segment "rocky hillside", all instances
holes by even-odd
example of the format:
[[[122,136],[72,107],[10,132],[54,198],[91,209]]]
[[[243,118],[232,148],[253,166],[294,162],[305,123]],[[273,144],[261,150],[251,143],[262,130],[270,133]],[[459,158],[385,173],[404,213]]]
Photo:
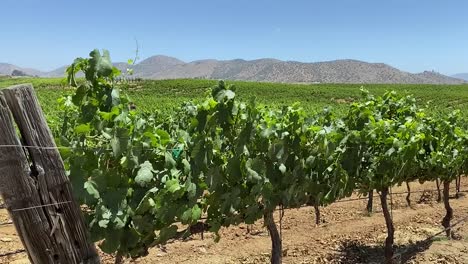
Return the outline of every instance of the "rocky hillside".
[[[136,77],[155,79],[194,78],[240,80],[295,83],[417,83],[440,84],[456,84],[463,83],[463,80],[450,77],[434,72],[426,72],[415,74],[402,71],[382,63],[370,63],[354,60],[338,60],[325,62],[309,63],[290,61],[282,61],[274,59],[262,59],[249,61],[240,59],[223,61],[217,60],[202,60],[186,63],[174,58],[163,56],[154,56],[134,66],[134,72]]]
[[[452,77],[465,80],[468,81],[468,73],[460,73],[458,74],[453,75],[450,77]]]
[[[292,83],[404,83],[415,84],[419,83],[432,84],[459,84],[467,81],[433,72],[426,71],[422,73],[414,74],[400,70],[383,63],[371,63],[355,60],[339,60],[323,62],[307,63],[292,61],[283,61],[272,59],[244,60],[240,59],[232,60],[200,60],[187,63],[176,58],[158,55],[146,59],[137,64],[130,67],[134,69],[134,77],[154,79],[196,78],[213,79],[239,80]],[[47,77],[63,77],[66,67],[62,67],[56,70],[44,73],[37,71],[33,72],[29,69],[16,68],[31,75],[37,75]],[[11,74],[15,66],[1,66],[6,64],[0,64],[0,70],[0,74]],[[129,66],[123,62],[113,64],[120,69],[125,71]]]
[[[43,76],[45,73],[38,70],[27,68],[22,68],[11,64],[5,63],[0,63],[0,75],[16,75],[19,73],[23,73],[20,75],[25,76]]]

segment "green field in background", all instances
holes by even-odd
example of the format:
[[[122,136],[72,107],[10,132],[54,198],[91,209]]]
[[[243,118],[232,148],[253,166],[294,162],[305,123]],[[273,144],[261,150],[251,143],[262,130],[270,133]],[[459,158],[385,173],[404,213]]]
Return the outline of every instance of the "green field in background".
[[[416,85],[380,84],[291,84],[233,81],[227,81],[228,84],[234,84],[237,89],[236,93],[241,98],[247,100],[252,97],[256,97],[259,103],[279,107],[298,102],[305,110],[311,114],[329,106],[340,115],[346,111],[349,103],[359,98],[361,87],[369,90],[372,94],[379,95],[390,89],[401,93],[414,95],[422,106],[428,104],[428,111],[446,113],[454,109],[459,109],[468,117],[468,85],[426,85],[420,84]],[[169,114],[184,102],[191,100],[197,101],[203,99],[208,91],[218,81],[212,80],[177,79],[179,80],[146,80],[134,83],[122,84],[122,88],[126,90],[139,109],[152,112],[158,111],[164,114]],[[8,78],[0,77],[0,89],[19,83],[32,83],[36,89],[43,108],[47,115],[52,118],[57,116],[58,111],[57,98],[72,92],[71,88],[67,86],[65,79],[51,78]]]

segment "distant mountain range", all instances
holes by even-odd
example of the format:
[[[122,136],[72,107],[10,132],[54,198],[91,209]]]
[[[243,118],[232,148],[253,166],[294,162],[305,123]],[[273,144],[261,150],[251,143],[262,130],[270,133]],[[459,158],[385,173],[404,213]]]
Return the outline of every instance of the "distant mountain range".
[[[456,74],[451,76],[451,77],[461,79],[468,81],[468,73],[460,73]]]
[[[13,73],[18,72],[20,72],[24,74],[24,75],[35,76],[41,76],[45,73],[38,70],[29,68],[23,68],[10,64],[4,63],[0,63],[0,75],[16,75]]]
[[[371,63],[355,60],[337,60],[324,62],[308,63],[293,61],[284,61],[273,59],[244,60],[240,59],[230,60],[216,60],[212,59],[192,61],[187,63],[176,58],[161,55],[157,55],[146,59],[131,67],[134,71],[134,76],[149,79],[162,79],[193,78],[239,80],[294,83],[373,83],[456,84],[466,83],[468,79],[466,75],[447,76],[431,71],[414,74],[400,70],[383,63]],[[13,71],[27,75],[46,77],[64,77],[65,66],[50,72],[42,72],[34,69],[22,68],[9,64],[0,64],[0,75],[10,75]],[[123,70],[129,67],[126,63],[114,63],[116,67]]]

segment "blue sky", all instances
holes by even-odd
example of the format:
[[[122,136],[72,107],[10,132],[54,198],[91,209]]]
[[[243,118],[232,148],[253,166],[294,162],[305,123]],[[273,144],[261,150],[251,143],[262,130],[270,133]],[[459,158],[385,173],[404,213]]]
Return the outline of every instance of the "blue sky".
[[[93,48],[105,48],[109,50],[114,61],[124,61],[134,56],[136,38],[139,42],[141,59],[158,54],[173,56],[186,61],[209,58],[222,59],[253,59],[265,57],[308,62],[350,58],[372,62],[384,62],[406,71],[415,72],[426,70],[435,70],[445,74],[468,72],[468,1],[416,0],[324,0],[320,1],[214,0],[127,1],[9,0],[2,0],[0,14],[0,62],[7,62],[21,66],[49,70],[71,63],[75,57],[86,56]]]

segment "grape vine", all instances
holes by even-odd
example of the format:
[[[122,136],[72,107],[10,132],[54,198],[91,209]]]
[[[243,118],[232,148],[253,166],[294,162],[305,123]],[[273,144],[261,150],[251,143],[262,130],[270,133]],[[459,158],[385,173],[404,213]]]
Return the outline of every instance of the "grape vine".
[[[205,100],[200,103],[185,102],[173,116],[163,116],[156,113],[146,113],[135,107],[115,80],[121,73],[112,65],[108,51],[93,50],[87,58],[77,58],[67,70],[69,84],[75,88],[73,95],[61,99],[62,121],[59,131],[58,145],[69,147],[60,149],[77,197],[81,204],[94,241],[99,241],[101,249],[108,253],[117,253],[118,257],[138,257],[147,254],[149,248],[172,239],[185,237],[195,232],[208,230],[218,235],[220,228],[242,223],[251,224],[262,218],[272,240],[271,263],[282,263],[282,242],[272,213],[278,208],[295,208],[312,204],[316,210],[316,222],[320,222],[319,207],[328,205],[357,191],[363,194],[373,194],[374,190],[379,194],[388,232],[385,248],[386,263],[392,262],[394,228],[387,202],[390,187],[414,181],[443,181],[444,201],[447,213],[441,224],[447,229],[454,214],[448,201],[449,182],[456,179],[468,165],[465,161],[468,154],[466,129],[458,111],[446,117],[428,116],[412,96],[402,96],[390,91],[377,98],[363,90],[361,100],[351,104],[345,118],[337,118],[329,108],[311,117],[297,104],[277,109],[258,105],[254,98],[245,103],[236,97],[235,88],[222,81],[208,92]],[[84,72],[85,79],[76,78],[78,72]]]
[[[199,200],[201,193],[196,175],[191,173],[190,165],[185,152],[187,134],[182,131],[167,131],[157,118],[140,113],[129,108],[129,100],[114,83],[114,79],[120,72],[111,64],[108,52],[104,51],[102,56],[98,50],[93,50],[88,59],[78,58],[67,70],[70,83],[76,90],[74,95],[63,100],[64,116],[61,144],[74,149],[62,154],[70,172],[70,178],[73,184],[76,196],[85,208],[85,214],[94,241],[102,241],[100,247],[104,252],[135,257],[146,254],[149,247],[157,243],[163,243],[177,234],[176,222],[189,225],[195,223],[201,218],[202,210]],[[77,80],[75,74],[79,71],[84,71],[85,80]]]

